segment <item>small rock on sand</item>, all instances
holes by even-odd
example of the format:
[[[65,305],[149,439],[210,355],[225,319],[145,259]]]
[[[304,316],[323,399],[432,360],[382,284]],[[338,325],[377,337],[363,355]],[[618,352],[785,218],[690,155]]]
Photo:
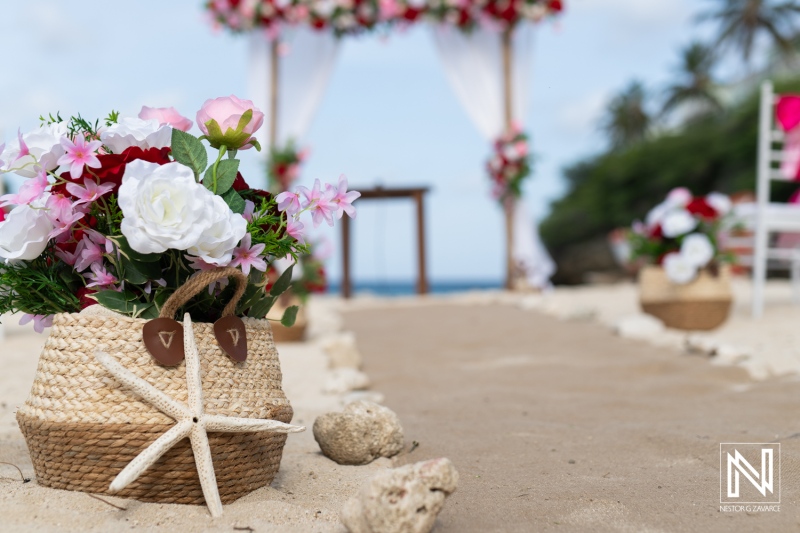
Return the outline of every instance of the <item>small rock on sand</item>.
[[[624,317],[617,321],[614,326],[615,333],[624,338],[639,339],[649,339],[656,335],[662,334],[665,330],[663,323],[656,318],[645,314],[638,314]]]
[[[396,414],[387,408],[371,402],[361,400],[348,404],[341,413],[326,413],[317,418],[313,426],[313,434],[325,456],[340,464],[357,465],[367,464],[379,457],[392,457],[402,450],[404,443],[403,430]]]
[[[323,387],[323,392],[331,394],[341,394],[356,390],[362,390],[368,388],[370,384],[368,376],[359,370],[352,368],[336,368],[329,372]]]
[[[362,357],[357,347],[355,335],[353,332],[343,332],[327,337],[322,343],[322,347],[329,357],[329,363],[331,368],[349,368],[360,369],[362,365]]]
[[[408,465],[378,474],[365,484],[356,496],[350,499],[343,508],[340,515],[342,522],[351,533],[428,533],[433,527],[436,519],[444,504],[446,497],[456,490],[459,475],[448,458],[441,458]]]

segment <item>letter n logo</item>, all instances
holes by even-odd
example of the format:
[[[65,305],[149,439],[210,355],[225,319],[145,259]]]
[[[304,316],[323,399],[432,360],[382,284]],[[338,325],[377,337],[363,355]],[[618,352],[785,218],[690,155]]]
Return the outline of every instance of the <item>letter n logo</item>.
[[[776,443],[753,444],[747,443],[724,443],[720,445],[721,488],[721,503],[780,503],[780,445]]]

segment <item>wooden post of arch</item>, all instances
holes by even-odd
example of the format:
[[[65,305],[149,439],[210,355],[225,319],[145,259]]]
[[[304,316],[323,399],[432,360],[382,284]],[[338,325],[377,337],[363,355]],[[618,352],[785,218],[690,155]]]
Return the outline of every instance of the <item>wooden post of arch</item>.
[[[275,38],[271,40],[270,53],[270,93],[269,98],[270,112],[269,135],[269,146],[267,147],[267,158],[269,158],[269,151],[277,146],[278,121],[279,87],[279,40]]]
[[[502,55],[504,114],[504,125],[507,133],[511,133],[513,121],[513,47],[512,42],[513,26],[509,26],[502,34]],[[506,242],[506,277],[505,286],[507,290],[513,290],[515,286],[515,275],[516,271],[513,258],[513,242],[514,232],[513,227],[515,198],[505,198],[503,207],[505,216]]]

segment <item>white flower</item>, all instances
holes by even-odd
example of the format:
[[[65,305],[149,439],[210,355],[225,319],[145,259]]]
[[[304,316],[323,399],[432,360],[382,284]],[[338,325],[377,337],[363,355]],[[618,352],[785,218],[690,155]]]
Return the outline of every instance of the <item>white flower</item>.
[[[241,215],[233,213],[221,197],[209,193],[213,196],[214,210],[208,216],[211,223],[210,227],[200,237],[198,243],[187,249],[189,254],[199,257],[207,263],[214,264],[218,266],[226,266],[231,262],[233,250],[245,235],[247,230],[247,222]]]
[[[692,194],[687,188],[683,187],[679,187],[670,191],[667,196],[666,203],[673,207],[684,207],[689,204],[692,199]]]
[[[65,154],[65,149],[59,142],[68,134],[68,128],[66,122],[60,122],[46,125],[22,135],[23,142],[27,146],[29,154],[17,159],[20,153],[20,143],[18,137],[11,141],[0,156],[0,160],[5,162],[2,171],[14,172],[24,177],[33,178],[38,174],[36,168],[37,164],[46,171],[53,171],[59,166],[57,162],[59,158]]]
[[[118,202],[123,214],[121,229],[133,250],[142,253],[160,253],[168,249],[185,250],[195,250],[195,254],[211,263],[220,264],[227,256],[229,261],[233,248],[246,232],[246,222],[241,215],[234,214],[223,200],[195,181],[193,170],[175,161],[162,166],[152,163],[136,160],[127,165],[119,192]]]
[[[0,257],[4,263],[19,260],[32,260],[37,258],[45,249],[48,243],[50,234],[54,228],[49,218],[47,209],[42,208],[45,200],[39,200],[33,205],[19,205],[7,214],[5,221],[0,222]]]
[[[697,225],[697,220],[686,210],[681,209],[669,212],[663,219],[662,224],[662,231],[664,236],[670,238],[677,237],[695,229]]]
[[[728,214],[732,207],[732,202],[728,196],[717,192],[711,192],[706,197],[706,202],[721,216]]]
[[[702,268],[708,264],[714,256],[714,248],[708,236],[698,233],[694,233],[685,237],[681,247],[680,253],[683,258],[692,265],[698,268]]]
[[[663,262],[663,267],[669,280],[677,284],[685,284],[690,282],[697,276],[697,268],[692,264],[680,253],[674,252],[665,256]]]
[[[646,216],[645,221],[647,227],[651,228],[661,223],[667,214],[673,208],[666,202],[662,202],[651,209]]]
[[[151,148],[162,148],[171,146],[172,127],[165,125],[161,126],[157,119],[144,120],[137,117],[124,117],[119,119],[117,123],[110,126],[101,131],[100,136],[101,141],[114,153],[118,154],[132,146],[136,146],[145,150]]]

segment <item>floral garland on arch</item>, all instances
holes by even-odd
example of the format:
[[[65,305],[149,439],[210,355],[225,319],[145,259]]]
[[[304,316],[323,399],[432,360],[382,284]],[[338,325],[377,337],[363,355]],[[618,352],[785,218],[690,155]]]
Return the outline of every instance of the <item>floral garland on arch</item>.
[[[309,251],[304,241],[302,215],[309,212],[314,226],[356,213],[352,204],[361,194],[347,190],[347,180],[341,176],[337,185],[314,183],[312,190],[304,187],[274,197],[267,191],[251,188],[238,171],[237,153],[259,146],[253,135],[263,122],[263,115],[251,102],[231,96],[206,101],[195,117],[202,134],[199,138],[187,132],[193,123],[170,108],[143,108],[138,117],[123,117],[113,111],[105,120],[92,123],[79,116],[64,120],[59,116],[43,118],[41,126],[0,148],[0,170],[27,178],[17,193],[0,196],[0,207],[13,206],[0,224],[0,313],[24,312],[23,322],[34,320],[38,332],[50,324],[53,313],[76,312],[95,303],[130,317],[155,318],[170,295],[196,272],[224,266],[239,268],[250,280],[236,314],[263,319],[275,301],[291,285],[291,267],[267,290],[266,270],[275,258],[304,255]],[[233,289],[215,283],[182,307],[198,320],[212,322],[218,318]],[[288,308],[283,323],[291,325],[298,310]],[[206,142],[215,154],[209,160]]]
[[[721,263],[733,263],[735,256],[720,246],[720,235],[732,206],[730,198],[722,193],[711,193],[702,197],[694,197],[687,188],[676,188],[670,192],[665,200],[653,208],[647,215],[644,223],[635,221],[629,235],[633,260],[641,259],[648,263],[662,266],[669,280],[677,284],[686,284],[694,280],[702,269],[715,270]]]
[[[522,185],[524,181],[531,173],[531,159],[529,151],[528,136],[516,124],[510,133],[503,134],[494,142],[494,151],[486,166],[492,181],[492,196],[502,202],[509,198],[519,198],[522,194]]]
[[[538,22],[563,11],[565,3],[561,0],[428,0],[424,16],[438,22],[453,25],[464,31],[470,31],[478,26],[496,27],[500,29],[510,28],[523,21]]]
[[[403,7],[393,0],[209,0],[205,6],[215,26],[224,27],[236,34],[260,29],[266,31],[273,39],[278,36],[282,27],[290,26],[305,25],[320,31],[331,30],[338,36],[357,34],[370,31],[401,16],[406,17],[414,10]]]
[[[267,163],[267,174],[270,190],[280,192],[288,190],[292,184],[299,177],[300,167],[307,158],[309,153],[308,148],[297,149],[294,141],[290,140],[283,148],[278,148],[274,147],[270,149],[269,157]]]
[[[562,12],[564,8],[564,0],[208,0],[205,5],[213,24],[218,27],[224,27],[235,33],[239,33],[262,29],[275,39],[283,26],[306,25],[318,30],[331,30],[338,36],[357,34],[394,24],[407,25],[425,19],[454,25],[468,32],[480,24],[506,29],[524,21],[537,22]]]

